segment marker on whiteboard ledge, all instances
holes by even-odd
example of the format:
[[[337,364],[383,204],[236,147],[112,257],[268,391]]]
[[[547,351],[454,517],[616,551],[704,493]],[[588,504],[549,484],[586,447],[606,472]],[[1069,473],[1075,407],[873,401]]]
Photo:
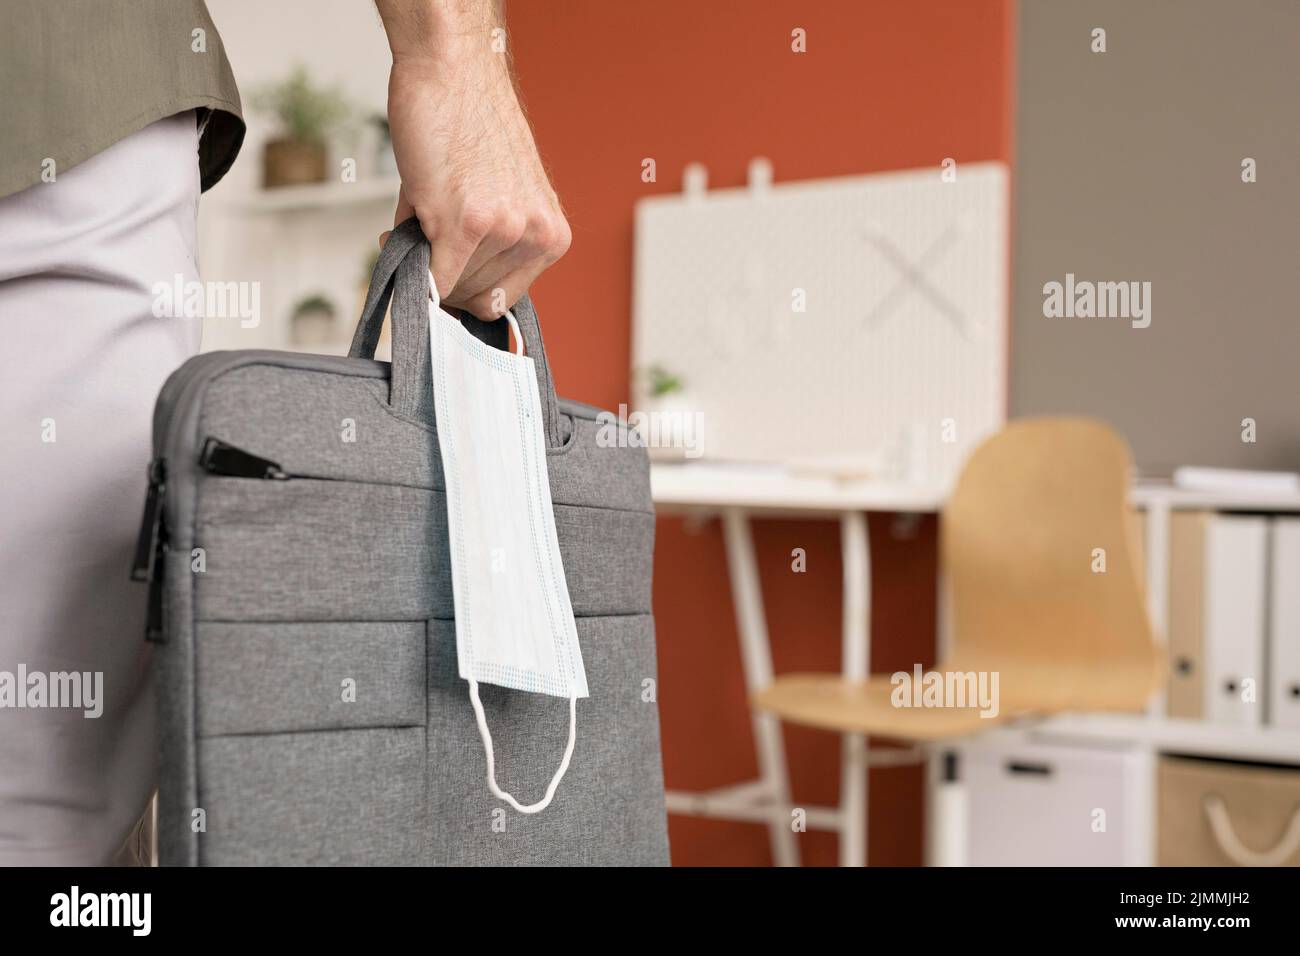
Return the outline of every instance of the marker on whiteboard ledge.
[[[1271,494],[1284,495],[1300,492],[1300,474],[1287,472],[1183,466],[1176,469],[1173,475],[1173,484],[1179,489],[1209,492],[1233,492],[1264,495]]]

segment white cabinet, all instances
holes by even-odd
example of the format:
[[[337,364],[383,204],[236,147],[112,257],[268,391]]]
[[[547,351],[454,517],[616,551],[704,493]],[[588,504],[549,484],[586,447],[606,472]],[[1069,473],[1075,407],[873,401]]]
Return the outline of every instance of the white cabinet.
[[[1154,786],[1154,768],[1150,754],[1133,747],[1080,746],[996,740],[963,748],[960,772],[967,793],[969,813],[967,863],[973,866],[1116,866],[1148,864],[1151,857],[1149,815]]]

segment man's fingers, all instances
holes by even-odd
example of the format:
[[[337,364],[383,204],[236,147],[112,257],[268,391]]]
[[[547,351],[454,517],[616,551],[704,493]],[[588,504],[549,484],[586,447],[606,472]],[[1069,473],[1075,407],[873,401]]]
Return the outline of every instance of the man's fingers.
[[[518,244],[487,262],[475,272],[471,273],[468,268],[462,277],[455,292],[458,300],[470,301],[483,293],[502,286],[505,279],[515,273],[526,269],[535,263],[544,268],[539,261],[541,257],[532,250],[522,244]],[[495,314],[500,316],[501,310]]]
[[[571,236],[567,223],[560,216],[544,216],[533,220],[514,244],[498,254],[488,259],[477,269],[473,268],[474,260],[481,258],[477,253],[471,260],[454,290],[454,298],[457,303],[475,300],[484,293],[507,285],[507,278],[519,273],[530,273],[534,278],[559,259],[569,248]],[[526,286],[507,303],[513,305]],[[504,307],[498,307],[493,315],[499,315]]]
[[[460,304],[451,296],[466,265],[479,243],[479,239],[463,235],[457,236],[449,232],[440,233],[430,230],[426,225],[425,234],[430,240],[432,246],[430,267],[440,300],[452,305]]]
[[[470,288],[466,283],[468,279],[496,260],[516,247],[523,241],[526,231],[526,221],[522,215],[503,210],[495,214],[485,235],[465,265],[454,289],[448,292],[465,299]],[[501,269],[497,274],[504,275],[508,270]]]
[[[413,215],[419,215],[422,230],[431,243],[430,269],[441,300],[452,306],[466,308],[483,318],[496,318],[523,294],[529,282],[566,253],[572,238],[568,225],[558,208],[530,216],[500,202],[462,201],[453,219],[425,217],[408,202],[404,186],[400,192],[394,217],[394,226]],[[380,238],[381,249],[391,232],[386,231]],[[520,276],[527,280],[519,286]]]
[[[517,302],[546,267],[542,260],[535,260],[527,267],[516,271],[504,277],[492,287],[484,290],[459,306],[482,320],[492,320],[500,317]]]
[[[527,228],[527,221],[524,215],[495,201],[470,199],[462,204],[453,220],[430,223],[421,218],[422,226],[432,245],[431,267],[441,297],[452,305],[460,306],[464,297],[458,289],[470,263],[489,261],[502,251],[510,249],[523,239]]]

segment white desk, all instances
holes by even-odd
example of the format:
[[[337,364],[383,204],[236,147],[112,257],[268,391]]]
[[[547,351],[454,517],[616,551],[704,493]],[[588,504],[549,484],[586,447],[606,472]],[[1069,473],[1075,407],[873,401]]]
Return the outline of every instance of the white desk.
[[[870,670],[870,556],[866,515],[869,511],[915,513],[938,512],[946,496],[943,489],[866,480],[838,481],[827,478],[795,476],[770,468],[694,464],[654,464],[651,471],[652,495],[659,513],[721,514],[747,692],[753,694],[771,684],[773,677],[771,655],[749,515],[837,518],[840,522],[843,571],[842,671],[847,680],[865,680]],[[774,862],[781,866],[799,865],[798,849],[792,822],[787,768],[779,718],[751,711],[760,777],[755,781],[704,793],[668,792],[667,801],[669,812],[769,824]],[[867,850],[867,751],[865,737],[843,734],[840,807],[831,808],[806,807],[808,826],[839,832],[841,865],[865,865]],[[882,751],[871,757],[874,764],[899,758],[899,751]]]
[[[656,464],[651,469],[652,496],[658,509],[668,512],[718,512],[730,509],[791,516],[812,516],[872,511],[925,513],[939,510],[946,499],[946,488],[867,480],[838,481],[828,478],[796,475],[765,466],[733,466],[702,464]]]
[[[843,579],[842,672],[847,680],[865,680],[870,668],[870,553],[865,512],[928,513],[942,510],[947,489],[867,480],[842,481],[787,473],[781,469],[755,466],[655,463],[651,471],[652,495],[659,513],[721,515],[746,686],[750,695],[769,685],[774,675],[749,516],[838,518],[841,528]],[[1148,718],[1059,717],[1033,725],[1035,736],[1129,741],[1154,753],[1165,748],[1216,756],[1288,755],[1300,763],[1300,733],[1193,725],[1163,719],[1163,699],[1155,700]],[[779,718],[751,711],[760,779],[704,793],[668,792],[669,812],[769,824],[774,862],[781,866],[798,865],[798,847],[792,827],[788,775]],[[1251,495],[1187,491],[1164,484],[1146,483],[1135,486],[1130,500],[1147,512],[1146,577],[1151,618],[1158,638],[1163,639],[1167,622],[1169,513],[1181,509],[1300,512],[1300,495]],[[914,751],[868,750],[860,735],[843,735],[841,754],[841,794],[839,807],[807,807],[807,825],[839,833],[841,865],[865,865],[867,858],[867,766],[918,760]],[[928,793],[930,800],[927,841],[930,860],[958,858],[964,825],[947,808],[941,780],[940,752],[931,751]],[[936,583],[939,595],[939,655],[942,659],[948,642],[947,610],[940,581]],[[1152,848],[1139,848],[1133,862],[1150,862]]]

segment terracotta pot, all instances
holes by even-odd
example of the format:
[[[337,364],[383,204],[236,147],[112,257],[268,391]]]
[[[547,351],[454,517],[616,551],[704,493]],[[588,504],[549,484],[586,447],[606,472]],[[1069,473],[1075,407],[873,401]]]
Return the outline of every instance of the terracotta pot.
[[[264,187],[271,188],[281,186],[324,182],[327,176],[327,157],[325,145],[290,139],[277,139],[266,142],[264,149]]]

